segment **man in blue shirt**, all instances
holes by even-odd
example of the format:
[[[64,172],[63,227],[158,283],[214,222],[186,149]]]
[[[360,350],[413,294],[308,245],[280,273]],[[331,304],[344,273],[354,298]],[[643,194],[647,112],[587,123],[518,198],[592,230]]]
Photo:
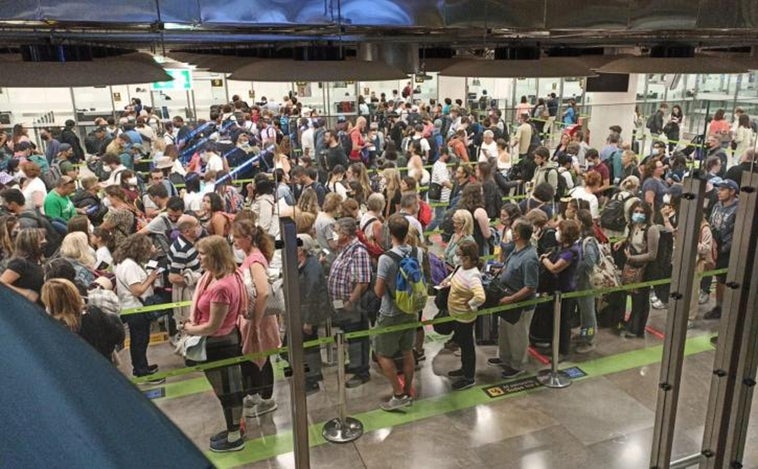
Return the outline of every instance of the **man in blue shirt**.
[[[524,218],[517,218],[512,225],[512,234],[515,247],[513,251],[506,259],[502,270],[496,281],[506,288],[506,295],[500,299],[500,305],[513,304],[533,299],[537,290],[539,279],[539,262],[536,250],[530,243],[533,230],[532,224]],[[511,379],[524,373],[523,367],[528,358],[529,330],[534,310],[533,305],[522,309],[510,310],[500,313],[498,337],[499,357],[489,359],[487,364],[503,367],[502,378]]]

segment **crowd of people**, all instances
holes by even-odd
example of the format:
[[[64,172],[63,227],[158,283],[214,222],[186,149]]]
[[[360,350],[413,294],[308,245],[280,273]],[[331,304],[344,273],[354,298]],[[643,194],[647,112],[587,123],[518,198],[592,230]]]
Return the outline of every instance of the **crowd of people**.
[[[698,272],[728,266],[742,171],[752,171],[756,162],[749,117],[742,113],[737,131],[727,140],[715,114],[704,155],[657,140],[649,155],[637,155],[614,125],[600,149],[590,147],[582,130],[563,131],[554,150],[544,145],[545,121],[536,126],[537,118],[555,117],[555,96],[522,108],[512,129],[503,121],[501,109],[472,113],[450,100],[430,104],[374,97],[353,122],[341,118],[333,125],[289,96],[280,103],[250,106],[239,98],[211,110],[210,119],[192,125],[177,117],[167,123],[135,102],[120,120],[98,119],[98,127],[84,139],[43,131],[44,148],[36,148],[20,125],[0,146],[0,182],[3,213],[0,226],[0,282],[40,306],[110,360],[123,342],[126,324],[133,376],[149,378],[159,370],[149,359],[150,330],[164,316],[172,342],[185,351],[202,341],[206,362],[275,349],[282,344],[286,315],[271,314],[269,305],[282,272],[279,218],[292,217],[298,230],[298,269],[304,339],[315,339],[327,321],[347,332],[418,322],[433,294],[436,314],[454,318],[446,348],[460,350],[461,366],[448,373],[455,391],[476,384],[476,343],[481,333],[496,339],[498,347],[489,364],[500,368],[503,380],[526,373],[528,346],[549,347],[552,341],[552,305],[527,306],[500,312],[496,331],[485,331],[479,308],[522,303],[544,293],[592,290],[603,277],[629,284],[671,276],[671,254],[676,245],[682,182],[694,165],[702,164],[707,180],[704,218],[699,223]],[[644,337],[650,308],[666,309],[668,285],[611,294],[606,298],[587,297],[562,301],[558,349],[563,356],[595,350],[599,322],[626,338]],[[347,388],[359,387],[371,379],[372,358],[391,386],[393,396],[380,407],[393,412],[411,406],[414,370],[425,357],[423,328],[410,326],[404,330],[348,340]],[[244,418],[276,411],[271,356],[205,371],[224,411],[227,428],[210,438],[211,451],[234,451],[244,448]],[[306,350],[308,393],[320,391],[321,357],[318,347]],[[698,317],[698,305],[709,302],[712,278],[704,277],[690,311],[691,325]],[[725,276],[716,276],[716,302],[703,319],[720,318]],[[186,300],[191,306],[133,314],[132,309]],[[560,119],[573,122],[578,112],[573,103]],[[250,177],[241,187],[234,183],[244,175]],[[625,312],[627,294],[631,296],[631,312]]]

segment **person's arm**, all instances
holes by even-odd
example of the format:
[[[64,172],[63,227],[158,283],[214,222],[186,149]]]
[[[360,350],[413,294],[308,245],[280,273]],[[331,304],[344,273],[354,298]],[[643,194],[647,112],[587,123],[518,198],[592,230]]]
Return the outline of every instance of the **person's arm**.
[[[29,289],[20,288],[13,285],[20,277],[20,274],[10,269],[6,269],[0,276],[0,282],[18,293],[27,299],[32,302],[36,302],[39,297],[39,293]]]
[[[136,297],[140,297],[150,288],[157,278],[159,274],[157,270],[152,270],[144,281],[140,283],[136,283],[129,285],[129,289],[130,293]]]
[[[491,236],[491,231],[489,225],[489,219],[485,210],[481,208],[477,208],[474,213],[477,223],[478,223],[484,239],[489,239]]]
[[[254,323],[258,325],[264,316],[266,303],[269,292],[268,283],[268,279],[265,267],[257,262],[249,266],[256,293],[254,308]]]
[[[186,283],[183,276],[181,274],[173,273],[169,273],[168,279],[170,283],[177,286],[182,287],[186,286]]]
[[[202,336],[208,336],[213,334],[218,331],[229,311],[229,304],[211,302],[210,309],[210,316],[208,322],[200,325],[189,323],[185,323],[184,330],[191,335]]]
[[[42,208],[44,212],[44,206],[43,208],[45,196],[43,192],[39,191],[34,191],[32,194],[33,203],[36,208]]]
[[[654,204],[655,200],[655,191],[651,190],[647,190],[644,194],[644,199],[647,204],[648,204],[655,210]]]

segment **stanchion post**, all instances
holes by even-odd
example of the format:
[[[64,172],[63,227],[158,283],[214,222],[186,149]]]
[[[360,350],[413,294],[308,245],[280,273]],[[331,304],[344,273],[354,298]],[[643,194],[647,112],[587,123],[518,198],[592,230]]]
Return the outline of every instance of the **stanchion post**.
[[[543,385],[550,388],[564,388],[570,386],[572,381],[567,375],[558,370],[560,338],[561,308],[562,300],[562,292],[555,292],[554,307],[551,368],[540,372],[536,379]]]
[[[280,218],[280,232],[284,243],[283,254],[283,277],[285,281],[285,302],[288,316],[286,321],[290,364],[292,369],[292,376],[290,380],[291,400],[291,411],[293,430],[293,448],[295,460],[295,467],[299,469],[306,469],[310,467],[309,454],[308,420],[305,387],[305,365],[303,341],[303,323],[301,315],[297,251],[298,242],[296,228],[294,220],[290,218]]]
[[[338,385],[338,417],[335,418],[325,423],[322,432],[324,439],[333,443],[346,443],[351,442],[359,438],[363,433],[363,425],[359,420],[347,416],[346,403],[345,370],[345,339],[343,331],[338,331],[335,337],[337,349]]]
[[[335,353],[334,344],[330,343],[326,345],[326,365],[330,366],[334,366],[335,362]],[[331,317],[327,317],[325,325],[325,336],[330,337],[333,335],[333,329]]]

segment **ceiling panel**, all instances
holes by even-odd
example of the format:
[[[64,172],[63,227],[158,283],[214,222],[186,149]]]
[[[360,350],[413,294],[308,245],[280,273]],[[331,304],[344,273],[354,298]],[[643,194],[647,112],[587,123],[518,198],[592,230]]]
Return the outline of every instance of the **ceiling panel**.
[[[60,21],[113,23],[152,23],[158,20],[155,0],[101,0],[97,2],[86,0],[74,1],[40,0],[40,13],[43,18],[48,18]]]
[[[698,3],[691,0],[631,0],[630,20],[632,29],[645,29],[649,30],[664,29],[690,29],[696,26],[698,11]]]
[[[512,29],[532,29],[543,28],[545,24],[545,0],[442,0],[441,7],[445,22],[449,26],[457,27],[466,26],[473,26]]]
[[[697,26],[703,28],[754,28],[758,27],[758,1],[754,0],[700,0],[700,14],[698,20]]]
[[[546,28],[551,29],[579,29],[594,28],[620,29],[629,27],[629,16],[630,0],[547,0]]]

